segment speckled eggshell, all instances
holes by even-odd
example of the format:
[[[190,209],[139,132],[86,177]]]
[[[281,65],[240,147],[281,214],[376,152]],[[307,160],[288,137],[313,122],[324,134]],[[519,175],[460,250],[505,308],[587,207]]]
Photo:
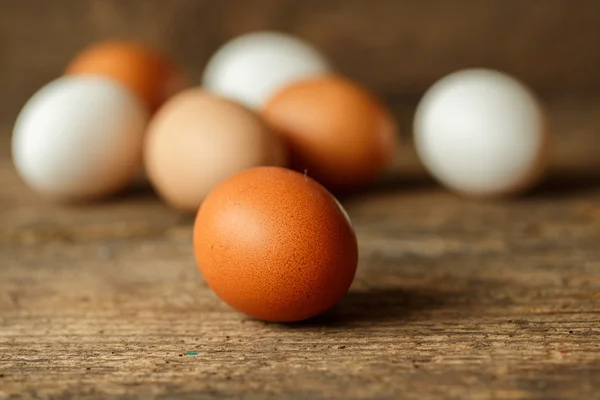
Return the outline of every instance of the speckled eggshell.
[[[207,283],[219,297],[235,309],[252,317],[266,321],[289,322],[304,320],[322,313],[342,299],[354,278],[358,257],[357,240],[349,219],[335,198],[323,187],[308,176],[279,167],[258,167],[237,174],[226,180],[210,192],[197,213],[194,230],[194,252],[199,267]]]

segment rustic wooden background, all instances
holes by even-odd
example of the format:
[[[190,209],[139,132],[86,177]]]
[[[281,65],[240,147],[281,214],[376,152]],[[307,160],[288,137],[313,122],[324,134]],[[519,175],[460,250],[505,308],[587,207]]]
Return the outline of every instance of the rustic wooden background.
[[[27,398],[86,399],[341,398],[372,399],[592,399],[600,396],[600,45],[600,0],[0,0],[0,301],[0,399]],[[355,196],[341,199],[355,225],[361,253],[357,278],[344,302],[323,317],[302,324],[266,324],[240,316],[218,300],[202,281],[191,252],[192,217],[172,212],[147,191],[132,192],[105,202],[74,207],[48,203],[26,188],[13,170],[9,148],[11,125],[22,104],[40,86],[57,75],[75,52],[94,40],[116,36],[136,37],[169,53],[197,80],[209,54],[228,38],[255,29],[280,29],[300,35],[325,50],[343,72],[361,81],[385,97],[407,133],[418,95],[439,76],[463,66],[489,66],[509,71],[531,84],[545,98],[555,135],[551,175],[539,189],[519,199],[481,202],[465,200],[445,191],[427,178],[408,145],[399,149],[395,173],[379,186]]]
[[[565,94],[581,95],[600,91],[600,51],[597,46],[600,35],[600,2],[596,0],[418,0],[75,0],[0,0],[0,85],[3,95],[0,101],[0,117],[11,119],[27,98],[41,85],[60,73],[70,58],[81,48],[95,40],[117,36],[136,38],[160,48],[176,59],[193,79],[198,79],[206,60],[219,45],[235,35],[258,29],[279,29],[296,34],[312,42],[330,56],[342,72],[365,83],[379,93],[388,97],[418,95],[436,79],[453,70],[464,67],[481,66],[500,68],[523,79],[544,95]]]

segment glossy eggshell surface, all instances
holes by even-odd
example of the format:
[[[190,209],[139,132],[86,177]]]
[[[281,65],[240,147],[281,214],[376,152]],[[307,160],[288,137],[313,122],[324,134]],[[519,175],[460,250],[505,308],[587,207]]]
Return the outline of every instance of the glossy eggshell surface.
[[[299,171],[307,170],[309,174],[329,189],[338,190],[354,189],[371,182],[393,162],[397,139],[397,125],[391,114],[379,100],[360,85],[341,77],[333,76],[324,76],[294,83],[276,94],[262,111],[263,118],[285,139],[289,146],[294,168]]]
[[[335,199],[327,190],[309,177],[287,169],[275,167],[259,167],[239,173],[217,186],[204,201],[197,214],[194,231],[194,251],[200,269],[206,281],[218,296],[235,309],[252,317],[268,321],[289,322],[302,320],[321,314],[342,299],[353,279],[356,271],[358,255],[356,236],[348,218]]]

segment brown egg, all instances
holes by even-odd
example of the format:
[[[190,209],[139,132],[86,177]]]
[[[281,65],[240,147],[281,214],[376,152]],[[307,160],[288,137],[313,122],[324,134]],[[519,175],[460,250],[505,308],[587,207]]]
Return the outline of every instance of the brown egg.
[[[333,76],[323,76],[295,83],[283,89],[272,98],[262,112],[263,116],[286,141],[290,148],[294,168],[300,171],[306,170],[320,182],[329,188],[338,190],[352,189],[373,181],[392,161],[397,141],[397,127],[392,116],[382,103],[364,88],[344,78]]]
[[[244,107],[225,99],[211,95],[198,88],[190,88],[174,96],[155,114],[148,127],[144,149],[144,161],[148,179],[159,195],[168,203],[175,208],[186,211],[196,212],[203,199],[214,186],[230,176],[245,169],[263,165],[283,165],[286,157],[280,140],[259,117]]]
[[[274,167],[262,167],[241,172],[218,185],[208,196],[198,211],[194,229],[194,249],[196,260],[206,281],[219,297],[235,309],[252,317],[268,321],[289,322],[302,320],[318,315],[336,304],[346,293],[355,275],[358,255],[356,236],[344,211],[336,200],[326,189],[309,177],[287,169]]]
[[[66,70],[66,74],[91,74],[111,77],[130,89],[141,99],[151,112],[155,111],[168,97],[188,86],[187,80],[181,71],[172,64],[167,58],[155,51],[135,42],[115,40],[97,43],[82,51],[71,61]]]

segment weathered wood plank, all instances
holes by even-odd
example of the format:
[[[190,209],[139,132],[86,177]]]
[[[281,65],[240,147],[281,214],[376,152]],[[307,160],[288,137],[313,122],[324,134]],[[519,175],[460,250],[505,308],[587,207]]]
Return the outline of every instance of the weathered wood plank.
[[[600,392],[600,181],[596,130],[600,119],[597,103],[552,105],[556,128],[563,131],[554,158],[555,168],[563,173],[537,192],[515,201],[474,202],[456,197],[425,180],[409,154],[399,153],[398,167],[409,176],[343,200],[355,224],[361,252],[358,276],[345,300],[331,312],[313,321],[291,325],[267,324],[245,318],[218,301],[202,281],[191,252],[191,218],[171,212],[148,193],[135,193],[104,203],[73,207],[48,204],[29,192],[17,178],[9,160],[5,138],[0,147],[0,271],[0,396],[71,398],[274,398],[374,398],[535,399],[592,398]],[[398,107],[401,115],[410,114],[410,107]]]

